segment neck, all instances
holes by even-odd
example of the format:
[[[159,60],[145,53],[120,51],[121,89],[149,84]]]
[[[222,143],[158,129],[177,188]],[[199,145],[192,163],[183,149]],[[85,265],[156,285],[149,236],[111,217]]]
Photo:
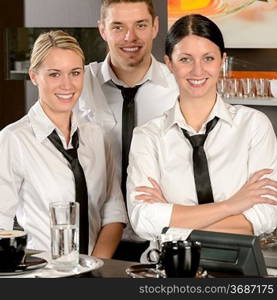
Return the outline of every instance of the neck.
[[[70,138],[71,127],[70,116],[63,116],[63,118],[59,118],[59,119],[55,121],[53,119],[53,122],[62,133],[66,140],[67,145],[69,144]]]
[[[111,61],[110,65],[113,71],[119,80],[120,80],[130,87],[134,86],[140,82],[142,80],[149,69],[151,64],[151,57],[150,55],[148,59],[144,59],[140,64],[132,66],[125,66],[114,64],[112,60]]]
[[[201,128],[204,122],[207,121],[209,115],[210,115],[211,111],[213,108],[216,101],[216,95],[213,97],[203,99],[201,98],[196,98],[190,99],[185,97],[180,94],[180,108],[183,115],[186,121],[194,130],[198,132]]]
[[[70,140],[71,124],[71,116],[72,112],[71,111],[67,112],[55,112],[51,110],[51,108],[41,102],[41,105],[43,110],[49,119],[54,123],[57,128],[61,131],[65,138],[67,143],[68,144]]]

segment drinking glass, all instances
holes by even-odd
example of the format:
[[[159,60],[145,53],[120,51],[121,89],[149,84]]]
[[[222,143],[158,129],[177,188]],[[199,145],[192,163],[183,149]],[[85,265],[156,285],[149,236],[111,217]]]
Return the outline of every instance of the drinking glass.
[[[270,79],[270,91],[271,95],[275,98],[277,98],[277,81],[276,79],[272,79],[271,81]]]
[[[256,95],[258,97],[264,98],[268,97],[269,93],[269,80],[264,78],[257,78],[255,79]]]
[[[253,79],[249,78],[242,78],[240,79],[242,88],[242,94],[244,98],[254,98],[255,96],[255,87]]]
[[[228,80],[227,78],[228,84],[228,93],[230,98],[234,98],[241,97],[242,95],[241,87],[240,82],[241,81],[237,78],[229,78]]]
[[[55,269],[59,271],[70,271],[78,266],[79,260],[79,203],[75,202],[51,202],[50,205],[50,215],[51,237],[51,248],[52,264]]]
[[[222,78],[224,77],[220,78],[219,77],[217,84],[217,91],[219,95],[223,98],[228,98],[229,94],[228,96],[228,91],[227,82],[226,78]]]

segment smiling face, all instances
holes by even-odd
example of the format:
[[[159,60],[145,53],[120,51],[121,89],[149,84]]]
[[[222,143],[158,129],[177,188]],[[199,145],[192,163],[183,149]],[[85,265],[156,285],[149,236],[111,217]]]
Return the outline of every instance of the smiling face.
[[[156,37],[158,29],[158,19],[156,18],[153,20],[151,15],[145,2],[127,3],[122,3],[112,4],[108,7],[106,9],[105,19],[99,23],[99,30],[102,37],[107,43],[109,47],[111,58],[111,62],[115,67],[120,68],[136,67],[142,64],[149,64],[153,40]]]
[[[172,53],[171,60],[167,55],[165,59],[166,64],[174,75],[180,90],[180,96],[184,98],[206,98],[215,99],[216,91],[216,85],[223,61],[219,47],[208,39],[194,35],[188,35],[175,45]]]
[[[44,111],[51,120],[55,119],[58,115],[63,114],[70,116],[72,109],[76,103],[81,93],[83,85],[83,78],[84,74],[82,57],[72,50],[57,48],[51,48],[39,67],[35,70],[30,70],[30,77],[33,83],[38,86],[40,102]]]

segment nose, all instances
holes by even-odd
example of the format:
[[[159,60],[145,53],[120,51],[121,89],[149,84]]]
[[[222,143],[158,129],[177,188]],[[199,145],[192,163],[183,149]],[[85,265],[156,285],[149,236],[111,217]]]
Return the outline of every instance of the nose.
[[[199,76],[203,75],[203,67],[201,61],[194,61],[192,70],[192,74],[195,76]]]
[[[72,80],[70,77],[71,76],[65,75],[64,75],[61,80],[60,85],[61,88],[65,90],[69,90],[71,89],[73,85]]]
[[[138,38],[137,37],[135,30],[132,28],[128,28],[128,29],[125,35],[124,40],[130,42],[134,41]]]

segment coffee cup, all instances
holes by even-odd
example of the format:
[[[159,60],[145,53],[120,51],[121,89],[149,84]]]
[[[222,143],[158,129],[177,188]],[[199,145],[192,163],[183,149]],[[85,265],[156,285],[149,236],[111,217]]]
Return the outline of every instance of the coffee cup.
[[[23,231],[15,230],[9,230],[11,231],[4,230],[0,230],[0,271],[15,271],[18,265],[22,262],[25,252],[27,241],[27,233]]]
[[[171,278],[182,277],[195,277],[199,266],[200,260],[201,246],[200,242],[196,242],[180,240],[175,241],[169,241],[162,243],[160,249],[153,249],[148,252],[148,258],[149,262],[154,262],[154,260],[150,258],[154,256],[159,256],[157,263],[158,268],[164,270],[167,277]]]

